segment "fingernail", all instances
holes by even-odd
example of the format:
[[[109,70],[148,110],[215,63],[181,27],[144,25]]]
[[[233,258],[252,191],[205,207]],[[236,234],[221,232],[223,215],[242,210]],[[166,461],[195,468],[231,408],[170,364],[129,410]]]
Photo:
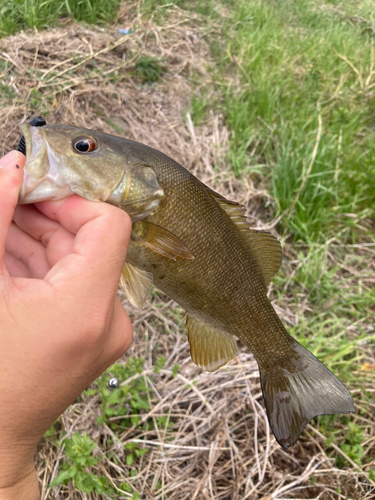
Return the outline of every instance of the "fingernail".
[[[19,151],[15,151],[15,150],[10,152],[0,159],[0,169],[3,168],[11,166],[16,166],[14,167],[19,168],[18,162],[21,160],[23,155]]]

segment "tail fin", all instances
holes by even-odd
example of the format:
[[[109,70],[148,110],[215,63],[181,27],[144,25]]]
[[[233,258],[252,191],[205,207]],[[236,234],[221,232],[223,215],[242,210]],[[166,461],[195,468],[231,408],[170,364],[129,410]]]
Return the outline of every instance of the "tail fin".
[[[262,389],[270,425],[277,441],[285,449],[294,444],[309,421],[317,415],[346,413],[355,412],[353,401],[349,393],[343,385],[321,362],[306,349],[297,342],[293,342],[292,347],[296,354],[287,366],[276,366],[269,370],[260,373]]]

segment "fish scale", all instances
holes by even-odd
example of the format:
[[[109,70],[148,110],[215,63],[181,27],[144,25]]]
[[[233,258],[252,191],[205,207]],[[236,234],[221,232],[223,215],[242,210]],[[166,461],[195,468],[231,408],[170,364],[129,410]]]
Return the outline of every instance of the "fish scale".
[[[63,125],[43,125],[39,118],[38,125],[21,125],[26,143],[26,163],[20,203],[31,203],[48,199],[58,199],[73,193],[98,201],[106,201],[126,211],[133,220],[132,234],[120,284],[132,305],[143,307],[152,283],[182,306],[186,312],[185,318],[192,359],[205,370],[214,371],[233,359],[237,352],[236,335],[252,352],[259,365],[261,385],[270,426],[278,442],[286,449],[297,440],[307,423],[316,415],[354,412],[353,401],[344,386],[322,363],[288,334],[267,297],[267,287],[281,263],[281,245],[272,235],[248,228],[242,207],[211,190],[180,165],[163,153],[136,142],[86,129]]]
[[[156,212],[148,218],[159,225],[167,228],[182,241],[189,239],[188,248],[194,256],[194,260],[181,260],[166,262],[162,257],[148,249],[145,256],[137,249],[131,249],[134,244],[130,244],[128,261],[154,273],[154,283],[178,302],[190,313],[200,317],[214,321],[234,334],[241,330],[238,326],[240,310],[247,321],[247,311],[244,284],[266,289],[264,285],[253,279],[258,271],[249,265],[251,256],[243,244],[236,226],[225,224],[227,216],[196,179],[191,179],[186,171],[178,175],[174,174],[174,165],[159,163],[154,167],[165,194]],[[231,259],[225,251],[219,250],[224,238],[232,240]],[[162,284],[155,269],[163,268],[167,265],[170,269]],[[185,200],[189,205],[190,220],[181,223],[184,217]],[[235,270],[236,266],[241,267],[244,275],[242,280],[238,279],[241,273]],[[197,286],[195,277],[206,275]],[[221,300],[218,304],[218,289],[221,289]],[[223,315],[223,309],[221,303],[225,303],[225,315]],[[150,164],[155,165],[150,157]],[[179,279],[176,283],[176,273]]]

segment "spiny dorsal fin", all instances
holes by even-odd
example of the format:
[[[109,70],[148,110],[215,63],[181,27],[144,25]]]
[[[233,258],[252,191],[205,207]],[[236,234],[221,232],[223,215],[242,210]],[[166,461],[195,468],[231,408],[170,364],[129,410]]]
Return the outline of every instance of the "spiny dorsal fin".
[[[226,199],[218,193],[207,187],[208,192],[233,221],[241,230],[246,238],[261,269],[267,287],[279,269],[281,264],[282,256],[282,251],[280,243],[274,236],[267,232],[250,229],[245,216],[245,208],[236,202],[231,201]]]
[[[208,325],[187,315],[186,316],[186,326],[188,330],[188,338],[190,346],[190,350],[192,359],[196,364],[205,370],[211,372],[215,371],[226,364],[236,356],[237,352],[237,345],[233,336],[227,333],[223,333]]]
[[[204,184],[204,186],[209,194],[217,200],[221,200],[231,205],[239,205],[238,202],[230,201],[232,200],[227,200],[224,196],[219,193],[215,191],[211,188]]]
[[[143,308],[149,296],[150,289],[153,282],[153,274],[133,266],[129,263],[125,262],[120,279],[120,287],[124,292],[128,300],[134,307]]]
[[[137,242],[146,246],[153,251],[173,260],[177,260],[177,257],[184,259],[194,259],[194,256],[179,238],[166,229],[151,222],[141,220],[143,221],[138,221],[133,224],[132,233],[132,239]]]

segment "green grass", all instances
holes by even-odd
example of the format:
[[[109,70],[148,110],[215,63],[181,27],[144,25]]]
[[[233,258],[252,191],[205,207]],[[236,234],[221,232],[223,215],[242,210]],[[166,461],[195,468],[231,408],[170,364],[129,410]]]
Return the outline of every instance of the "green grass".
[[[285,229],[304,242],[323,242],[342,228],[352,229],[366,216],[374,216],[375,204],[375,134],[373,126],[375,97],[374,82],[370,76],[374,62],[373,38],[362,25],[349,24],[349,13],[332,11],[329,3],[306,0],[291,2],[263,0],[253,1],[227,2],[229,15],[221,20],[223,37],[215,45],[218,67],[210,86],[216,81],[220,82],[219,92],[226,88],[220,105],[231,131],[230,158],[235,173],[239,177],[245,173],[261,173],[269,177],[269,186],[275,201],[278,215],[284,214],[281,223]],[[363,11],[368,14],[369,2],[362,2]],[[353,2],[346,2],[344,6],[353,8]],[[347,217],[347,213],[356,214],[356,219]],[[352,239],[356,233],[348,231]],[[198,94],[196,104],[202,98]]]
[[[135,72],[137,77],[144,83],[154,83],[159,81],[165,71],[162,65],[162,61],[157,58],[145,55],[140,56],[136,63],[135,68]]]
[[[375,142],[374,119],[375,91],[373,70],[375,59],[373,41],[372,2],[368,0],[336,2],[324,2],[320,0],[296,0],[289,2],[281,0],[223,0],[219,2],[197,0],[194,4],[194,11],[202,15],[201,22],[214,21],[216,34],[209,39],[215,62],[211,69],[212,78],[204,87],[197,77],[198,89],[192,100],[191,113],[196,125],[201,125],[210,106],[223,113],[231,133],[229,164],[239,178],[245,174],[266,176],[276,204],[276,216],[281,216],[281,226],[285,233],[290,232],[297,241],[322,243],[340,231],[342,237],[352,241],[359,235],[357,229],[364,218],[375,218]],[[142,9],[155,18],[167,13],[167,7],[160,9],[168,1],[144,0]],[[182,9],[191,9],[192,3],[184,0],[174,2]]]
[[[112,21],[116,18],[117,11],[120,5],[120,0],[11,0],[2,0],[0,3],[0,36],[12,34],[22,29],[31,28],[35,27],[39,29],[56,24],[59,18],[68,17],[72,18],[78,21],[100,24]]]
[[[369,333],[367,326],[373,324],[375,296],[373,290],[363,286],[362,277],[368,274],[366,267],[367,260],[353,252],[348,259],[348,249],[316,244],[309,249],[299,252],[298,264],[291,273],[280,273],[275,278],[275,288],[279,303],[283,302],[286,295],[294,308],[300,306],[301,312],[298,316],[298,323],[288,329],[289,333],[316,356],[344,382],[359,383],[358,369],[364,363],[365,353],[361,347],[366,346],[375,350],[375,332]],[[342,271],[344,267],[355,269],[357,274]],[[310,305],[306,310],[303,304]],[[332,257],[336,262],[332,265]]]

